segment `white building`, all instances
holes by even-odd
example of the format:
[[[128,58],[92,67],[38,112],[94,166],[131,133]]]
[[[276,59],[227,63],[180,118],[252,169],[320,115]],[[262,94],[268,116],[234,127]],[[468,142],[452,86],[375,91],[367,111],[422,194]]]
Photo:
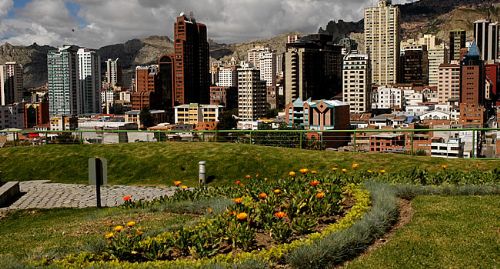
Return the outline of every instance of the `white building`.
[[[442,142],[432,142],[431,145],[431,156],[433,157],[448,158],[463,158],[464,144],[460,139],[449,139],[448,142],[440,141]]]
[[[439,111],[433,110],[435,111],[430,111],[424,114],[420,115],[420,119],[423,120],[451,120],[451,114],[446,112]]]
[[[370,110],[371,79],[370,81],[371,74],[369,58],[367,54],[359,54],[356,52],[346,55],[343,62],[343,102],[349,104],[351,113],[364,113]]]
[[[21,102],[23,98],[23,66],[14,62],[8,62],[4,65],[0,65],[0,105],[3,106],[15,103],[16,102]]]
[[[482,60],[491,62],[497,59],[498,55],[499,33],[499,29],[498,22],[492,23],[490,19],[486,20],[478,20],[474,22],[474,40],[475,40],[480,52]]]
[[[378,0],[378,7],[372,7],[365,9],[364,16],[364,24],[365,46],[366,50],[369,54],[371,62],[372,76],[372,83],[379,85],[385,85],[397,82],[400,50],[400,12],[398,6],[392,6],[390,0]]]
[[[263,54],[272,52],[270,48],[261,46],[255,46],[255,47],[247,51],[248,58],[248,62],[253,65],[252,66],[256,68],[260,68],[260,59],[262,58]]]
[[[260,77],[261,80],[266,81],[266,86],[269,87],[275,87],[276,85],[277,64],[276,57],[276,53],[271,51],[270,52],[266,52],[261,54],[259,61]]]
[[[265,81],[260,80],[260,73],[258,69],[250,67],[247,65],[238,69],[238,114],[240,119],[244,121],[254,121],[261,117],[263,117],[267,111],[266,85]]]
[[[110,114],[110,110],[112,106],[113,107],[115,99],[115,93],[113,89],[112,88],[108,88],[101,91],[101,97],[102,111],[107,114]]]
[[[439,77],[439,69],[440,65],[445,63],[447,62],[448,54],[448,50],[445,45],[446,44],[442,43],[431,48],[428,48],[429,72],[429,85],[432,86],[436,86],[438,85]]]
[[[82,112],[81,108],[79,74],[79,68],[77,52],[78,47],[70,46],[64,46],[55,50],[49,51],[47,56],[48,74],[48,89],[49,113],[51,116],[58,115],[76,115]]]
[[[237,67],[235,66],[230,66],[228,67],[220,67],[218,73],[218,81],[215,85],[222,87],[237,87],[238,85],[238,76]]]
[[[106,74],[105,72],[106,82],[111,87],[112,87],[116,86],[119,82],[119,72],[120,72],[118,64],[119,59],[118,58],[114,60],[109,58],[106,62]]]
[[[77,51],[79,68],[79,81],[80,87],[79,98],[81,106],[79,112],[83,114],[101,113],[101,71],[100,58],[95,50],[81,48]]]
[[[13,128],[18,129],[24,129],[24,103],[13,103],[15,104],[4,105],[0,106],[0,130],[5,129]]]
[[[392,109],[399,110],[403,109],[404,102],[403,101],[403,89],[386,86],[381,86],[372,92],[372,109]]]

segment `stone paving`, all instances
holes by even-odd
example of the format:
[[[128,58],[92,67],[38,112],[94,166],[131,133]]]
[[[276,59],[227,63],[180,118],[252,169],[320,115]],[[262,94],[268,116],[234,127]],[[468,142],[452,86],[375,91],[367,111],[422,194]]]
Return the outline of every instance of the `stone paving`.
[[[25,182],[20,182],[20,190],[24,195],[7,208],[2,208],[0,212],[7,210],[45,208],[75,208],[96,207],[95,186],[75,184],[69,184],[51,183],[48,181],[27,181]],[[103,207],[111,207],[123,204],[123,197],[127,195],[131,195],[133,200],[139,200],[141,199],[149,201],[159,197],[173,195],[175,188],[124,186],[117,185],[113,186],[101,186],[101,203]]]

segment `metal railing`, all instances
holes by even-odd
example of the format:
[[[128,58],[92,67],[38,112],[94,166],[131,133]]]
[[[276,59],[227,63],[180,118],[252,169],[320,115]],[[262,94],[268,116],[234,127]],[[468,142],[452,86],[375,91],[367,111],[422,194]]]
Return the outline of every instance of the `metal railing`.
[[[162,130],[141,131],[137,130],[79,130],[57,131],[40,131],[28,130],[4,132],[2,136],[7,137],[5,146],[11,146],[57,144],[101,144],[180,141],[191,142],[222,142],[318,150],[331,150],[361,152],[388,152],[415,155],[432,155],[433,148],[433,141],[442,140],[441,147],[451,139],[461,138],[459,145],[459,155],[472,158],[483,157],[496,158],[500,156],[500,128],[464,128],[456,129],[367,129],[345,130],[222,130],[207,131],[175,130],[168,131]]]

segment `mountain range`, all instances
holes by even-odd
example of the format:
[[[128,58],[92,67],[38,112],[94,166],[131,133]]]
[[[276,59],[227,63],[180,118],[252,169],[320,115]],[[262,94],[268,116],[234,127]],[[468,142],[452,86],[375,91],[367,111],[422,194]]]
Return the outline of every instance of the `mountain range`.
[[[414,38],[423,33],[435,34],[440,39],[447,40],[448,31],[458,28],[467,30],[469,40],[471,39],[473,22],[478,19],[489,17],[493,20],[500,21],[500,3],[496,0],[422,0],[400,6],[402,38]],[[173,42],[168,36],[152,36],[142,39],[134,39],[121,44],[110,45],[97,49],[102,60],[119,58],[124,71],[124,78],[128,79],[132,74],[132,70],[135,66],[155,63],[159,56],[173,52]],[[29,46],[15,46],[7,43],[0,46],[0,63],[15,61],[24,65],[24,82],[26,89],[43,85],[47,82],[47,71],[46,56],[48,51],[55,48],[48,46],[42,46],[35,43]],[[301,33],[286,33],[272,38],[232,44],[221,44],[209,39],[211,58],[225,60],[233,58],[240,61],[245,58],[247,50],[257,45],[263,45],[274,49],[279,53],[284,52],[287,35]],[[329,33],[338,38],[349,36],[357,41],[360,45],[359,49],[363,52],[363,20],[356,22],[347,22],[340,20],[338,21],[330,21],[325,27],[317,30],[321,33]]]

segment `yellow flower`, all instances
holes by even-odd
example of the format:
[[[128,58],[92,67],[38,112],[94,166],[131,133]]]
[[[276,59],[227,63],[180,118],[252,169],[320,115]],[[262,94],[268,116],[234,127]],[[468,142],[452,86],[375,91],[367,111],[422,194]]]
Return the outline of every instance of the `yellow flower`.
[[[443,164],[441,167],[443,168],[441,169],[447,169],[448,167],[448,165],[447,164]]]
[[[114,233],[112,232],[108,232],[110,233],[106,233],[105,236],[106,239],[110,239],[114,237]]]
[[[290,177],[295,177],[296,175],[296,173],[294,171],[290,171],[289,174]]]
[[[141,236],[143,233],[144,232],[140,230],[136,230],[136,234],[137,236]]]
[[[378,171],[382,174],[386,173],[386,172],[383,168],[382,170]]]
[[[180,181],[174,181],[174,185],[178,187],[179,186],[183,183]]]
[[[303,168],[298,171],[303,174],[306,174],[310,171],[306,168]]]
[[[130,222],[127,222],[126,226],[128,227],[132,227],[136,225],[136,222],[132,221],[128,221]]]
[[[312,169],[311,174],[316,174],[319,173],[315,170],[313,170]]]
[[[114,230],[116,232],[120,232],[125,228],[123,226],[119,225],[115,227]]]
[[[373,173],[373,171],[371,170],[367,170],[368,173]]]
[[[334,167],[330,170],[335,171],[339,170],[338,169],[337,167]]]
[[[241,213],[237,214],[236,218],[240,221],[244,221],[246,220],[248,216],[247,214],[243,212],[244,213]]]
[[[347,169],[343,168],[345,169],[342,169],[342,172],[345,173],[347,172]]]
[[[279,189],[275,189],[273,192],[276,194],[280,194],[281,192],[281,190]]]
[[[359,165],[358,163],[353,163],[351,167],[353,168],[351,169],[356,169],[360,166]]]
[[[183,185],[182,184],[181,189],[185,190],[189,188],[187,187],[189,186]]]

